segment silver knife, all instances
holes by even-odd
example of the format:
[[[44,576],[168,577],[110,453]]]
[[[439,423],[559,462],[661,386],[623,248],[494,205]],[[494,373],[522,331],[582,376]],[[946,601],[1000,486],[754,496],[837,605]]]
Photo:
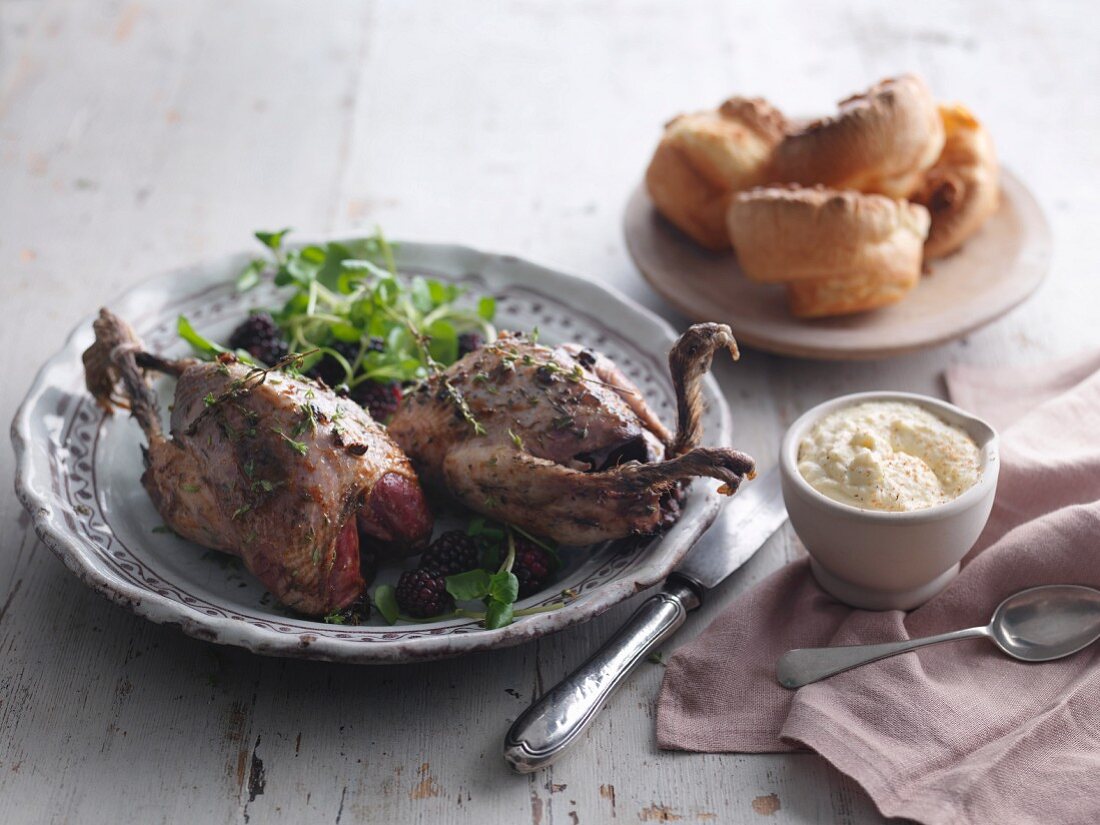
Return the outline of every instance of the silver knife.
[[[782,500],[778,471],[774,468],[744,486],[723,509],[717,521],[667,579],[659,592],[644,602],[621,629],[577,669],[532,704],[514,723],[505,738],[504,757],[517,772],[529,773],[554,763],[580,736],[637,664],[675,633],[685,621],[688,612],[701,606],[703,595],[744,564],[788,518]]]

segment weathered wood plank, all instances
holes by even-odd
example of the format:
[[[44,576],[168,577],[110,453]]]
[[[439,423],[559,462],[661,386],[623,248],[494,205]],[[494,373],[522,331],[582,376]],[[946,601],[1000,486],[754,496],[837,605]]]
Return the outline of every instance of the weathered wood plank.
[[[941,94],[970,103],[991,126],[1003,159],[1032,185],[1051,215],[1059,245],[1054,278],[1027,307],[959,344],[881,364],[815,364],[747,352],[739,366],[719,365],[719,377],[734,407],[741,444],[767,461],[784,427],[805,407],[837,393],[882,387],[941,392],[940,372],[950,362],[1001,363],[1038,359],[1100,343],[1096,322],[1100,207],[1089,172],[1100,162],[1100,102],[1089,85],[1100,69],[1099,25],[1084,2],[1052,5],[820,3],[611,5],[591,2],[483,4],[335,2],[309,14],[291,2],[78,3],[74,0],[0,1],[0,260],[9,391],[0,396],[0,417],[9,420],[36,366],[78,318],[146,274],[242,246],[252,227],[289,224],[314,233],[382,224],[392,236],[461,242],[516,253],[607,281],[678,323],[634,274],[621,242],[620,211],[667,116],[739,92],[766,95],[792,112],[814,112],[886,73],[916,67]],[[498,757],[503,731],[536,693],[576,665],[628,615],[629,603],[582,627],[518,649],[437,664],[379,669],[269,660],[199,642],[132,617],[86,590],[34,539],[10,491],[0,501],[0,816],[3,822],[368,822],[867,822],[879,819],[860,790],[814,756],[669,755],[654,748],[652,714],[662,668],[648,664],[606,710],[580,749],[553,769],[532,778],[512,777]],[[789,534],[782,534],[689,622],[681,639],[699,632],[730,599],[799,552]],[[11,475],[11,449],[0,446],[0,476]]]

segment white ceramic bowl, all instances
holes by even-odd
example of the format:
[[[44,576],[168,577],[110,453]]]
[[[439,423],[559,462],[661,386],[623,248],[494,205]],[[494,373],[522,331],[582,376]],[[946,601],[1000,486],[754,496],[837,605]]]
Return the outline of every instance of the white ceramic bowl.
[[[942,590],[958,572],[961,560],[975,543],[987,521],[993,502],[999,470],[998,435],[989,424],[946,402],[926,396],[900,392],[867,392],[838,397],[810,409],[791,425],[783,439],[779,461],[784,499],[793,527],[810,555],[813,572],[819,584],[832,595],[851,606],[877,610],[914,608]],[[814,424],[835,410],[869,401],[898,401],[915,403],[968,433],[980,448],[981,474],[976,484],[951,501],[917,511],[893,512],[862,509],[830,499],[810,486],[798,470],[798,452],[801,441]]]

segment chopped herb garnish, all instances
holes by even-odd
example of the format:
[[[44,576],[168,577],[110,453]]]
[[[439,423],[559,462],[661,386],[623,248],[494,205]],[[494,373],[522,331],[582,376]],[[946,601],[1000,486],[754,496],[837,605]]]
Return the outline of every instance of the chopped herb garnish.
[[[308,454],[308,446],[306,443],[295,440],[281,430],[276,428],[272,428],[272,431],[280,436],[294,449],[300,454],[304,456]]]

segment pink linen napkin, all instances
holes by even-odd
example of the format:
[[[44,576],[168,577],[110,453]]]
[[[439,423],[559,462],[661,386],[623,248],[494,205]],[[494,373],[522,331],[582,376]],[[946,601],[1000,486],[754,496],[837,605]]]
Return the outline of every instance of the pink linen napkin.
[[[1098,823],[1100,815],[1100,643],[1057,663],[1025,664],[1002,655],[986,640],[961,641],[895,657],[792,692],[779,687],[774,678],[775,661],[789,648],[892,641],[985,624],[1001,599],[1026,587],[1050,583],[1100,584],[1100,353],[1034,369],[985,370],[957,367],[947,373],[948,388],[955,403],[985,418],[1002,431],[1001,476],[990,522],[956,578],[942,593],[911,613],[852,610],[817,588],[805,559],[791,563],[734,602],[699,636],[670,659],[658,704],[657,739],[661,748],[711,752],[772,752],[811,748],[863,786],[884,816],[901,816],[927,823]]]

